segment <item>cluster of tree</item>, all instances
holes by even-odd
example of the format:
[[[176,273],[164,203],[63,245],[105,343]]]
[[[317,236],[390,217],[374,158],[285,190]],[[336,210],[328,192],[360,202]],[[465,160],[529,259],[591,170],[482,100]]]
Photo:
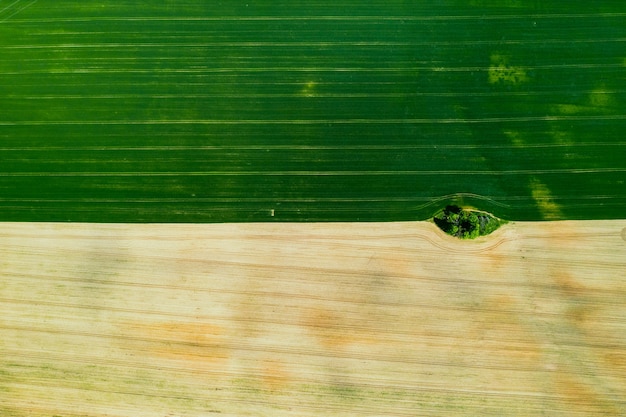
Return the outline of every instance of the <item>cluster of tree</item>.
[[[480,236],[487,235],[495,230],[502,224],[501,220],[487,213],[471,210],[465,210],[457,206],[449,205],[434,216],[434,221],[444,232],[462,239],[473,239]]]

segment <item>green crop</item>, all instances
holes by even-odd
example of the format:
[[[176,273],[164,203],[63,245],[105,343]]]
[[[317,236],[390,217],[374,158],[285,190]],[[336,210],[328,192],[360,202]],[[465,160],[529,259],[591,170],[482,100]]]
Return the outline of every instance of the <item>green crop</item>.
[[[426,220],[447,205],[472,206],[509,220],[622,219],[626,203],[626,155],[625,24],[623,2],[502,1],[496,0],[435,2],[413,1],[291,1],[223,2],[200,0],[159,2],[42,0],[35,2],[9,2],[0,15],[0,221],[191,222]]]

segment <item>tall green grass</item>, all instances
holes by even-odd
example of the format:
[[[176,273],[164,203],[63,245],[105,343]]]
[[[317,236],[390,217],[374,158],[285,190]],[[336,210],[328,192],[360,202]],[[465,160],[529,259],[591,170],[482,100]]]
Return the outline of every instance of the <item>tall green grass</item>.
[[[426,219],[448,204],[473,206],[505,219],[528,220],[623,218],[626,195],[625,130],[626,10],[620,2],[498,1],[421,2],[379,1],[255,2],[164,1],[84,1],[17,2],[0,14],[0,221],[205,222],[242,221],[372,221]]]

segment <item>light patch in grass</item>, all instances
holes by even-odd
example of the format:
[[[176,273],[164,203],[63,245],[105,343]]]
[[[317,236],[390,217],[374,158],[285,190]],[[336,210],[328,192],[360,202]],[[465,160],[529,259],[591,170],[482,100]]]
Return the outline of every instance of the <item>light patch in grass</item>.
[[[502,7],[519,8],[525,6],[526,4],[523,0],[502,0],[498,2],[494,2],[491,0],[471,0],[469,4],[476,7]]]
[[[589,113],[601,113],[606,111],[606,110],[617,106],[616,100],[612,93],[605,88],[605,86],[600,86],[590,92],[586,100],[581,104],[557,104],[551,107],[553,112],[566,115],[571,115]]]
[[[528,81],[528,77],[525,70],[522,67],[510,65],[508,57],[500,53],[493,53],[490,58],[490,66],[488,72],[488,80],[490,84],[498,84],[513,85],[522,83]]]
[[[574,140],[572,136],[571,132],[555,129],[553,128],[550,132],[551,137],[553,138],[554,142],[560,145],[574,145]]]
[[[566,115],[572,115],[589,112],[590,108],[587,106],[571,104],[559,104],[552,106],[553,113],[556,113]]]
[[[301,95],[307,97],[313,97],[316,95],[316,91],[317,83],[313,81],[307,81],[304,85],[300,92]]]
[[[509,130],[504,130],[503,132],[505,136],[509,139],[514,146],[518,147],[522,147],[526,146],[526,142],[523,137],[521,133],[519,131]]]
[[[553,198],[551,192],[547,185],[536,178],[532,178],[529,185],[531,190],[531,194],[539,209],[544,220],[557,220],[562,218],[562,213],[560,208]]]
[[[617,104],[615,99],[613,95],[609,92],[602,86],[591,91],[589,95],[589,104],[594,107],[598,108],[604,108],[613,107]]]

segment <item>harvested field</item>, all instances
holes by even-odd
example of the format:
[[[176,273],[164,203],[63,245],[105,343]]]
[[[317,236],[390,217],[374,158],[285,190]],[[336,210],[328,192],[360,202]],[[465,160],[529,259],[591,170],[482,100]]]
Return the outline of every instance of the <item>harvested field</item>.
[[[240,224],[202,225],[3,224],[0,240],[0,414],[13,417],[196,416],[218,415],[293,416],[621,416],[626,412],[626,221],[564,222],[510,223],[486,238],[463,242],[443,234],[431,223]]]

